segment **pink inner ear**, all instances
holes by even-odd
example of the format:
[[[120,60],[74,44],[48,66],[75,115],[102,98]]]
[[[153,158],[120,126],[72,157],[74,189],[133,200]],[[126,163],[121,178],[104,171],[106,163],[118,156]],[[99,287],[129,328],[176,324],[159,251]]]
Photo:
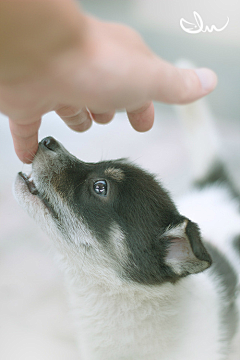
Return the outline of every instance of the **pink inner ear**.
[[[201,272],[209,267],[209,263],[206,261],[198,259],[193,252],[189,239],[186,233],[186,228],[188,224],[189,219],[187,219],[175,227],[170,228],[165,231],[164,236],[167,241],[169,245],[167,252],[168,252],[165,259],[167,265],[170,266],[175,273],[181,276],[182,275],[195,274]]]
[[[173,238],[169,239],[170,244],[166,258],[167,261],[175,260],[180,262],[183,261],[187,261],[196,259],[194,254],[193,253],[189,242],[187,238],[188,237],[183,237],[179,238],[175,237],[177,238]]]

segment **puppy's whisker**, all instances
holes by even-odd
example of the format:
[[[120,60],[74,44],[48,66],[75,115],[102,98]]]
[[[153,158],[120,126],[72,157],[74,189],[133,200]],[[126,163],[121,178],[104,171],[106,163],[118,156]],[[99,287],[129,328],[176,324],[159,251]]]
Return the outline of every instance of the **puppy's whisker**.
[[[140,156],[132,160],[129,160],[128,158],[129,163],[132,164],[136,164],[137,163],[139,159],[143,158],[143,155]]]
[[[26,157],[27,160],[31,162],[32,162],[33,159],[35,155],[35,153],[34,153],[30,150],[27,151],[30,156],[31,157]]]

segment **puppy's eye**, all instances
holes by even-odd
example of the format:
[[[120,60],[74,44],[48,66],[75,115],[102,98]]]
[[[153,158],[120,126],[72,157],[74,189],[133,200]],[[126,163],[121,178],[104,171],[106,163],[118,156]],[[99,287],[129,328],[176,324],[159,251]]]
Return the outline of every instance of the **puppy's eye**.
[[[104,180],[100,180],[96,181],[93,185],[93,188],[96,194],[100,195],[101,196],[106,196],[107,194],[107,182]]]

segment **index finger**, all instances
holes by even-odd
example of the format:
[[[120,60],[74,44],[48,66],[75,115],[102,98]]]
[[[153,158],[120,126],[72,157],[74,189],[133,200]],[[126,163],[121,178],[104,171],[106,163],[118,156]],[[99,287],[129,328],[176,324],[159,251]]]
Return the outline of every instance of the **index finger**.
[[[29,124],[19,124],[15,121],[9,119],[9,123],[10,129],[12,135],[15,151],[19,159],[24,163],[28,164],[32,163],[34,157],[37,151],[38,147],[38,131],[41,123],[41,119]]]

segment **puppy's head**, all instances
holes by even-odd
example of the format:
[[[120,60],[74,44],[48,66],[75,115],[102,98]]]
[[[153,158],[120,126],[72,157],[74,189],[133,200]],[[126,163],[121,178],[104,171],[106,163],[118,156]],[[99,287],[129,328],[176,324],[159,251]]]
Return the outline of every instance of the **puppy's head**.
[[[32,165],[32,172],[30,177],[20,172],[17,177],[14,188],[17,200],[27,211],[55,240],[62,253],[74,268],[80,268],[102,278],[106,281],[111,278],[110,273],[123,281],[132,281],[144,284],[160,284],[166,282],[174,282],[182,277],[202,271],[210,266],[211,260],[202,243],[197,225],[179,214],[168,194],[155,179],[153,176],[124,160],[106,161],[95,163],[84,163],[68,153],[64,147],[53,138],[49,137],[42,140],[39,144],[39,148]]]

